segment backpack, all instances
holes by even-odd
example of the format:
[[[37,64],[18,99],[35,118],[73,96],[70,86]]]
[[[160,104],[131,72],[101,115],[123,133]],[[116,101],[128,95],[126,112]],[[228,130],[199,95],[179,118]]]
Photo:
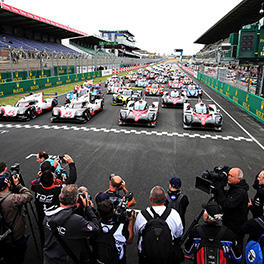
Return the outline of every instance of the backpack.
[[[223,247],[222,243],[221,245],[221,240],[224,234],[228,227],[222,226],[221,227],[217,234],[212,238],[208,237],[208,235],[204,232],[203,227],[204,226],[199,226],[198,228],[198,232],[201,238],[200,246],[199,247],[195,257],[196,259],[196,263],[199,264],[209,263],[212,264],[225,264],[229,262],[227,262],[228,256],[224,254]]]
[[[119,258],[118,251],[116,247],[116,243],[113,234],[115,233],[119,226],[119,224],[118,223],[113,225],[113,226],[107,233],[103,232],[102,227],[101,227],[99,232],[97,234],[94,241],[94,251],[96,262],[96,263],[105,264],[118,264],[119,262]]]
[[[263,264],[263,243],[260,243],[263,241],[264,235],[264,234],[262,234],[259,239],[260,240],[256,241],[252,240],[248,242],[245,249],[245,253],[246,263],[249,264]],[[256,218],[255,220],[264,230],[264,223],[262,219],[260,218]]]
[[[147,221],[146,225],[142,233],[142,254],[148,263],[152,263],[153,264],[157,263],[161,264],[165,264],[169,263],[172,251],[172,238],[171,231],[168,225],[165,221],[171,212],[172,208],[167,208],[161,216],[156,213],[152,207],[150,209],[154,216],[154,218],[150,215],[146,209],[142,211],[142,215],[144,216]]]

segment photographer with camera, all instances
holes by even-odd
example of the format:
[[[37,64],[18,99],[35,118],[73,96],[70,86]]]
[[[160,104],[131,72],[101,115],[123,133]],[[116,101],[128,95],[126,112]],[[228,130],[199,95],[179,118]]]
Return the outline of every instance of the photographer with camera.
[[[63,159],[69,166],[69,176],[64,182],[56,177],[54,172],[59,161],[59,158],[56,158],[52,167],[49,161],[44,161],[41,166],[41,170],[46,169],[43,171],[41,171],[39,178],[32,181],[31,185],[31,189],[35,194],[35,205],[38,217],[38,223],[40,234],[40,238],[43,245],[44,240],[43,225],[43,221],[45,214],[43,212],[54,205],[59,205],[59,195],[64,184],[73,184],[76,182],[77,174],[75,164],[72,158],[68,155],[64,155]]]
[[[167,193],[167,199],[165,203],[165,206],[172,208],[174,208],[179,214],[181,218],[183,226],[184,229],[185,227],[185,215],[189,202],[188,197],[184,194],[182,192],[180,188],[181,188],[181,179],[175,176],[176,177],[172,177],[169,181],[169,189]]]
[[[199,264],[206,263],[210,263],[214,264],[219,263],[240,263],[242,259],[242,253],[241,249],[238,245],[236,239],[236,235],[229,229],[221,223],[223,214],[221,207],[215,201],[211,200],[207,204],[203,205],[204,210],[203,215],[204,224],[195,225],[193,229],[191,230],[187,240],[184,245],[184,250],[186,255],[194,255],[194,259],[193,263]]]
[[[256,194],[252,200],[250,200],[248,205],[251,212],[253,216],[253,218],[255,218],[263,216],[264,195],[264,170],[261,170],[257,175],[255,181],[253,185],[253,188],[257,190]]]
[[[129,193],[127,189],[126,188],[125,181],[119,176],[112,174],[110,177],[109,188],[103,193],[107,193],[109,195],[110,201],[111,199],[114,205],[114,209],[120,202],[120,200],[125,200],[125,195]],[[128,208],[135,205],[136,203],[135,199],[132,193],[130,193],[130,198],[127,204],[127,208]],[[124,195],[121,195],[120,191],[123,191]]]
[[[137,216],[134,226],[134,234],[139,235],[138,246],[139,264],[163,264],[178,263],[176,252],[180,251],[180,246],[178,242],[183,233],[183,228],[181,219],[178,213],[175,209],[167,207],[164,205],[166,198],[165,190],[161,186],[156,186],[151,189],[149,200],[150,198],[151,206],[140,212]]]
[[[132,243],[133,239],[133,224],[135,220],[135,213],[136,212],[132,211],[129,219],[121,223],[115,220],[115,212],[114,208],[113,203],[108,197],[106,193],[102,193],[97,195],[96,200],[97,205],[97,209],[100,219],[101,224],[99,234],[98,232],[94,238],[94,251],[96,263],[113,264],[126,264],[126,245]]]
[[[222,206],[223,212],[223,224],[233,231],[237,236],[239,245],[243,248],[243,225],[246,223],[248,214],[248,201],[249,203],[248,194],[249,186],[243,178],[243,173],[241,169],[237,168],[231,168],[228,173],[228,181],[229,189],[226,191],[224,188],[225,183],[219,181],[214,183],[214,188],[215,200]]]
[[[77,186],[73,184],[67,185],[62,188],[59,198],[61,206],[48,209],[45,213],[46,215],[44,219],[45,241],[43,253],[44,257],[44,264],[63,263],[86,263],[92,257],[87,255],[85,251],[87,247],[87,240],[98,231],[100,224],[87,198],[89,194],[85,194],[85,199],[80,193]],[[81,216],[75,213],[78,200],[81,200],[82,205],[85,209],[85,215]]]
[[[24,259],[25,252],[27,247],[27,239],[25,236],[25,228],[26,226],[25,221],[24,210],[23,206],[25,205],[33,199],[32,195],[28,189],[20,184],[20,178],[17,172],[13,171],[9,172],[5,163],[0,161],[0,211],[3,218],[1,222],[3,221],[6,227],[8,227],[11,231],[9,235],[2,241],[2,239],[0,243],[1,247],[0,254],[0,259],[2,256],[6,263],[22,263]]]

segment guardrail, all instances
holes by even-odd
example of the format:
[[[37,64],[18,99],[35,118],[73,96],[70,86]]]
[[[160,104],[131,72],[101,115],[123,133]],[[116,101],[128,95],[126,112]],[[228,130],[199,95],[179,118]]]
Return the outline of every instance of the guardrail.
[[[183,69],[202,82],[209,87],[214,90],[233,103],[248,113],[256,119],[262,123],[264,123],[264,98],[245,91],[224,82],[214,79],[214,78],[201,73],[197,72],[182,65],[178,65]]]

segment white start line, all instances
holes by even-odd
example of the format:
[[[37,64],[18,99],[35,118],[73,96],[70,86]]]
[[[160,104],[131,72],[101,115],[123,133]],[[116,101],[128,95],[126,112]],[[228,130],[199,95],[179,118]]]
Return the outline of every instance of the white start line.
[[[187,133],[169,132],[151,131],[141,130],[115,129],[102,128],[90,127],[66,126],[66,125],[62,126],[52,125],[31,125],[27,124],[23,125],[19,124],[0,124],[0,128],[4,128],[27,129],[35,129],[58,130],[78,131],[87,132],[101,132],[105,133],[124,134],[132,134],[139,135],[154,136],[152,135],[160,136],[186,138],[199,138],[203,139],[222,140],[226,141],[230,140],[251,142],[255,141],[251,138],[246,138],[241,136],[237,137],[233,136],[211,135],[207,134],[196,134],[198,133],[193,134]]]

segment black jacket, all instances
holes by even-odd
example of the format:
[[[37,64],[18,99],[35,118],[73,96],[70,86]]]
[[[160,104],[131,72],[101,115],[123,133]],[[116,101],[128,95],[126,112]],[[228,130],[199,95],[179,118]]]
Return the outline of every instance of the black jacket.
[[[260,225],[259,225],[255,219],[255,218],[248,220],[245,225],[243,230],[245,234],[249,234],[248,242],[249,241],[251,240],[258,241],[261,235],[264,234],[264,228]],[[261,220],[264,221],[264,216],[260,216]]]
[[[250,210],[253,216],[253,218],[255,218],[259,217],[263,215],[264,195],[264,186],[262,185],[258,185],[257,192],[252,201],[252,206],[249,207]]]
[[[215,193],[217,202],[222,206],[223,210],[223,224],[225,225],[238,235],[241,236],[244,224],[246,223],[248,214],[248,194],[249,186],[243,178],[239,183],[235,184],[229,185],[229,189],[226,191],[222,188],[216,188]]]
[[[74,213],[74,208],[65,209],[61,207],[53,208],[46,211],[46,216],[44,220],[45,242],[43,252],[44,260],[44,264],[63,264],[74,263],[54,236],[51,230],[50,226],[55,223],[57,227],[58,233],[64,241],[72,251],[77,258],[80,259],[81,251],[85,249],[85,239],[89,238],[93,234],[99,231],[99,222],[97,218],[92,209],[89,206],[86,210],[87,214],[85,218],[81,216]],[[85,219],[91,219],[89,221]]]

